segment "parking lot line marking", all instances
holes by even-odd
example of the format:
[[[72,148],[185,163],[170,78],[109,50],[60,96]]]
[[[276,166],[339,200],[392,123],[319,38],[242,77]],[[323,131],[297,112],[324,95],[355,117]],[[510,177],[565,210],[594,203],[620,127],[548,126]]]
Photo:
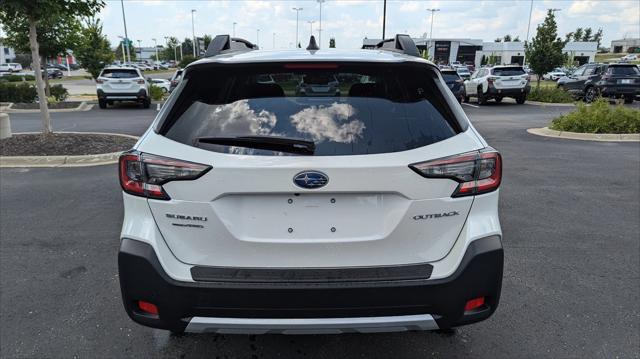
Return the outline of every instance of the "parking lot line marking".
[[[158,103],[156,107],[156,111],[160,111],[160,104]]]
[[[469,106],[475,108],[480,108],[480,106],[472,105],[468,103],[461,103],[464,105]]]

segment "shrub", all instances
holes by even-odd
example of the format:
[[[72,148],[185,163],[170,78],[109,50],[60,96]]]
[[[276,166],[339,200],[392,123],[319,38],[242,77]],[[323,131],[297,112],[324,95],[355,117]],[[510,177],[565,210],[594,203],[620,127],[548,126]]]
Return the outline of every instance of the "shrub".
[[[535,101],[551,103],[569,103],[574,102],[574,97],[566,91],[562,89],[553,87],[540,87],[538,88],[534,88],[529,94],[527,98],[528,100]]]
[[[35,76],[33,75],[23,75],[25,76],[21,76],[23,77],[25,81],[35,81]]]
[[[19,75],[7,75],[2,77],[9,82],[19,82],[23,81],[23,76]]]
[[[68,90],[65,88],[60,84],[49,87],[51,88],[50,89],[50,95],[57,101],[55,102],[60,102],[65,101],[68,97]]]
[[[164,94],[161,88],[152,84],[150,86],[150,96],[152,100],[162,100],[164,95]]]
[[[28,103],[34,103],[37,96],[36,87],[27,83],[16,84],[5,82],[0,82],[0,102]]]
[[[582,103],[578,103],[578,108],[574,111],[556,118],[551,122],[550,128],[554,130],[585,133],[611,133],[615,134],[628,133],[640,133],[640,110],[625,107],[621,104],[616,106],[610,106],[607,99],[599,98],[589,106]]]

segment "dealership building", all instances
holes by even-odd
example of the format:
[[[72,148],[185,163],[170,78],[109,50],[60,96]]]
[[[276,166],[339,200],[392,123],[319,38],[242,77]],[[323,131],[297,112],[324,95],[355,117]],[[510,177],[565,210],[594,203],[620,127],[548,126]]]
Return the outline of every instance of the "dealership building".
[[[430,39],[422,37],[423,38],[412,38],[421,52],[428,48],[430,56],[436,63],[448,64],[457,61],[464,63],[471,63],[478,67],[480,66],[484,57],[485,59],[491,56],[495,56],[499,64],[522,64],[524,59],[524,42],[484,42],[480,39],[448,39],[438,38]],[[563,49],[563,53],[573,56],[574,60],[580,64],[591,62],[595,62],[595,55],[597,51],[597,42],[568,42]],[[382,39],[370,39],[364,38],[362,49],[373,49]]]

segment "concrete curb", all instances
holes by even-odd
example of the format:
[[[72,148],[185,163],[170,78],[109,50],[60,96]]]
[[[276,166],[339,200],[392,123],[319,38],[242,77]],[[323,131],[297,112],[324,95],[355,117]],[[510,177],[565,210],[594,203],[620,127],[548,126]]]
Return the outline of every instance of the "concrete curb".
[[[78,106],[74,108],[60,109],[49,109],[49,112],[55,113],[74,112],[82,112],[91,110],[93,108],[93,104],[87,103],[87,101],[82,101]],[[7,113],[38,113],[41,111],[38,109],[14,109],[11,107],[15,104],[11,103],[8,106],[3,108],[3,111]]]
[[[576,103],[552,103],[533,101],[527,100],[526,103],[527,104],[538,106],[543,106],[543,107],[547,106],[552,107],[576,107]]]
[[[542,128],[533,128],[527,129],[528,133],[535,135],[547,137],[552,137],[565,139],[607,142],[640,142],[640,134],[601,134],[583,133],[579,133],[564,131],[558,131],[550,129],[547,127]]]
[[[114,152],[108,153],[87,155],[67,156],[63,155],[57,156],[0,156],[0,168],[27,168],[31,167],[35,168],[40,167],[85,167],[112,164],[117,163],[119,157],[122,152]],[[91,134],[104,135],[110,135],[131,138],[136,140],[140,137],[114,133],[90,132],[76,132],[66,131],[57,133]],[[33,134],[38,132],[25,132],[21,133],[14,133],[14,135],[27,134]]]

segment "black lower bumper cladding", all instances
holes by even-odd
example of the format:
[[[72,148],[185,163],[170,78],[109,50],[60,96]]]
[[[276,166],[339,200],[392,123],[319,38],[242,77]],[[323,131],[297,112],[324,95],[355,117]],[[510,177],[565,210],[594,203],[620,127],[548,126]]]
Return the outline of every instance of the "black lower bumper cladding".
[[[360,271],[351,281],[345,280],[345,272],[341,272],[340,280],[333,280],[324,276],[327,272],[308,272],[301,281],[299,275],[292,281],[284,281],[280,272],[275,278],[272,271],[261,274],[252,271],[253,280],[229,280],[228,276],[218,281],[210,275],[217,272],[198,269],[200,282],[181,282],[173,280],[164,272],[152,247],[144,242],[127,239],[122,240],[118,261],[120,282],[124,307],[131,318],[142,325],[179,332],[184,330],[192,317],[259,318],[335,318],[432,314],[440,328],[447,328],[481,321],[491,316],[498,306],[501,288],[503,267],[503,253],[500,236],[492,236],[473,241],[469,246],[458,269],[448,278],[431,280],[414,278],[417,270],[426,270],[425,266],[401,266],[384,270],[383,274],[392,274],[387,278],[383,276],[374,281],[373,275],[381,272]],[[464,309],[467,300],[485,296],[485,306],[466,313]],[[138,308],[138,300],[156,304],[159,315],[148,314]],[[408,269],[408,275],[400,276],[398,268]],[[321,273],[320,277],[308,273]],[[430,266],[426,278],[431,273]]]

